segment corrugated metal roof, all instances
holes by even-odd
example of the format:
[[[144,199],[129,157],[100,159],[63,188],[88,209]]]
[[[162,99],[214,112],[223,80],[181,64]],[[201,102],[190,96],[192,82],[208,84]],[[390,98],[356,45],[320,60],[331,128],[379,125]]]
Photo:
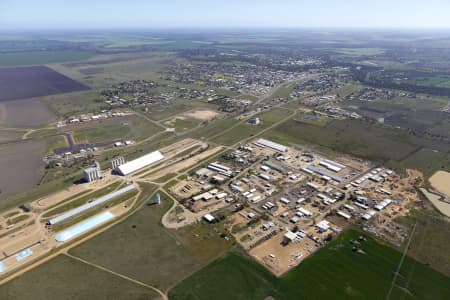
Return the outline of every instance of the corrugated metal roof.
[[[148,154],[124,164],[118,167],[118,171],[124,176],[134,172],[147,166],[151,165],[151,164],[163,159],[164,157],[161,152],[157,151]]]
[[[55,240],[59,242],[64,242],[82,234],[114,218],[115,215],[108,211],[106,211],[95,216],[91,218],[60,232],[55,236]]]
[[[256,141],[257,144],[261,144],[262,145],[276,150],[282,152],[286,152],[288,151],[288,147],[285,146],[271,141],[269,140],[263,139],[261,138]]]
[[[106,195],[95,200],[91,202],[76,208],[65,213],[50,220],[49,219],[49,224],[53,225],[61,222],[72,217],[81,213],[94,207],[102,204],[120,196],[130,191],[135,189],[135,186],[132,184],[123,188],[112,193]]]
[[[6,267],[5,267],[3,262],[0,262],[0,273],[2,273],[6,271]]]

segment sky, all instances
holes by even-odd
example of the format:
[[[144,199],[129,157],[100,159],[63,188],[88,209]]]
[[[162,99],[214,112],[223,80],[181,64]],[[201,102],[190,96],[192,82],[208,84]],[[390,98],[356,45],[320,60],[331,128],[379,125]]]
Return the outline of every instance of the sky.
[[[450,28],[450,0],[444,0],[183,0],[33,0],[0,0],[0,30],[45,29],[95,29],[180,28],[374,28]]]

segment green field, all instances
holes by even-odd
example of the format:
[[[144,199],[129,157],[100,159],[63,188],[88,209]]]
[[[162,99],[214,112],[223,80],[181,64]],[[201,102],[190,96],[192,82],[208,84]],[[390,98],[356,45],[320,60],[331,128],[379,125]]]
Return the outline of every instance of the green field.
[[[89,241],[71,250],[71,254],[143,282],[162,289],[166,289],[198,270],[220,255],[232,245],[228,242],[221,238],[215,230],[216,226],[209,226],[201,224],[183,228],[176,231],[163,228],[160,222],[162,215],[173,205],[163,194],[161,194],[162,206],[145,206],[121,223],[116,225],[107,231],[95,237]]]
[[[47,105],[55,114],[62,117],[66,116],[69,117],[78,114],[89,112],[97,112],[103,109],[108,107],[103,101],[100,95],[99,91],[91,90],[87,91],[63,94],[47,96],[41,98],[41,101]]]
[[[420,170],[428,173],[434,170],[429,167],[425,167],[420,162],[416,162],[414,156],[408,160],[407,158],[423,148],[434,149],[444,152],[449,150],[447,144],[438,140],[434,140],[410,134],[405,130],[378,125],[356,120],[336,120],[329,123],[325,126],[318,126],[314,125],[294,119],[283,123],[275,128],[263,134],[267,138],[285,144],[308,144],[312,146],[318,147],[321,151],[333,153],[347,153],[377,162],[400,168],[409,167],[411,168],[416,167]],[[433,169],[437,168],[448,159],[444,157],[443,160],[430,162]]]
[[[271,110],[267,112],[255,115],[261,119],[261,124],[257,125],[252,125],[247,122],[238,125],[230,128],[224,131],[225,132],[212,140],[215,142],[221,144],[228,145],[232,145],[242,140],[250,138],[254,136],[278,122],[281,121],[291,115],[292,113],[285,109],[277,108]]]
[[[270,295],[278,300],[293,299],[385,299],[402,255],[395,250],[369,237],[367,241],[361,242],[360,247],[364,253],[353,252],[350,240],[356,239],[362,233],[351,230],[345,232],[325,247],[304,261],[296,268],[284,276],[278,279],[257,263],[247,258],[234,254],[229,254],[211,264],[182,282],[169,292],[170,300],[191,299],[264,299]],[[447,299],[450,294],[450,279],[426,266],[406,256],[394,286],[390,299]]]
[[[57,135],[55,136],[50,136],[45,138],[47,145],[46,153],[51,153],[54,149],[64,147],[68,146],[67,145],[67,143],[65,137],[61,135]]]
[[[430,86],[439,87],[450,88],[450,76],[437,74],[435,75],[431,73],[429,77],[415,78],[409,80],[410,83],[421,86]]]
[[[0,67],[8,67],[28,65],[40,65],[53,63],[57,63],[72,61],[76,61],[85,60],[94,56],[95,54],[91,52],[83,51],[35,51],[31,52],[4,53],[0,53]]]
[[[237,119],[233,118],[229,118],[225,119],[221,119],[215,120],[206,124],[206,125],[194,131],[192,135],[195,138],[206,138],[221,134],[224,131],[228,129],[233,126],[239,122]]]
[[[64,255],[60,255],[50,261],[1,286],[0,289],[0,299],[29,299],[38,300],[61,299],[75,299],[79,300],[92,299],[102,300],[117,299],[160,299],[159,294],[150,289],[114,275]]]
[[[402,218],[398,221],[411,227],[417,222],[415,233],[407,254],[423,263],[429,265],[435,269],[450,277],[450,244],[442,241],[447,240],[450,235],[450,224],[447,219],[436,212],[433,213],[431,210],[413,210],[411,216]]]
[[[426,149],[428,148],[423,148],[409,156],[405,159],[400,162],[400,166],[401,165],[420,170],[427,176],[431,176],[435,172],[438,170],[450,170],[450,153],[441,152],[436,150]]]
[[[100,122],[89,128],[75,131],[74,138],[79,143],[96,143],[132,139],[130,140],[140,141],[161,131],[162,131],[162,128],[140,117],[133,117],[124,119],[118,118],[104,122],[105,123]]]

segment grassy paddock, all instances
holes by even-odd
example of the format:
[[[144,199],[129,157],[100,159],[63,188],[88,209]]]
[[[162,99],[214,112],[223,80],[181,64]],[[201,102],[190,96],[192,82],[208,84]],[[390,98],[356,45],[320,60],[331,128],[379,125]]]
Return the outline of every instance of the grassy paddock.
[[[119,224],[104,232],[85,243],[69,251],[72,254],[130,277],[163,289],[166,289],[201,268],[214,259],[230,246],[230,243],[219,237],[213,226],[209,226],[201,224],[184,228],[178,231],[165,229],[160,223],[161,217],[172,205],[172,201],[167,199],[165,195],[161,194],[161,205],[144,206],[131,216]]]
[[[261,121],[261,125],[252,125],[247,123],[241,124],[230,129],[232,130],[225,131],[223,135],[219,135],[219,136],[213,139],[213,141],[222,144],[228,145],[232,145],[244,139],[246,139],[256,135],[278,122],[289,116],[292,113],[286,109],[276,108],[266,112],[257,115]]]
[[[388,127],[355,120],[333,121],[324,126],[318,126],[306,123],[299,120],[289,120],[269,131],[264,134],[265,137],[283,144],[291,144],[289,143],[314,145],[324,152],[347,153],[398,168],[416,168],[427,173],[432,172],[443,163],[445,164],[445,155],[441,157],[437,156],[435,158],[439,161],[434,160],[425,167],[423,163],[415,161],[420,159],[415,153],[423,148],[435,149],[441,151],[448,151],[448,145],[440,141],[412,135],[405,130]]]
[[[261,299],[270,296],[279,299],[385,299],[395,272],[402,256],[399,252],[369,237],[367,241],[360,244],[363,253],[352,252],[352,244],[348,241],[356,239],[362,233],[351,230],[345,232],[325,247],[312,256],[308,258],[296,268],[283,277],[278,279],[254,261],[235,254],[226,255],[182,282],[169,292],[170,300],[189,299]],[[410,258],[406,257],[397,279],[390,299],[446,299],[450,292],[450,279],[426,266]]]
[[[98,269],[64,255],[60,255],[48,262],[1,286],[0,289],[0,299],[32,299],[37,300],[60,299],[131,299],[148,299],[152,300],[160,299],[159,295],[152,290]]]

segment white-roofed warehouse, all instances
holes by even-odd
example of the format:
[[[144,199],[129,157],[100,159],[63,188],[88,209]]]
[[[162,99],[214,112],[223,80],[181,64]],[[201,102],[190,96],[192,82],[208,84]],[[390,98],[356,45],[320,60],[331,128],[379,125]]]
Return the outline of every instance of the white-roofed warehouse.
[[[139,170],[148,166],[154,163],[163,159],[164,157],[161,152],[157,151],[153,152],[136,159],[121,165],[117,168],[117,170],[121,175],[125,176]]]
[[[269,140],[264,139],[260,138],[262,139],[258,139],[255,144],[260,145],[271,148],[278,151],[282,152],[286,152],[290,149],[289,148],[283,145],[273,142]]]
[[[121,189],[101,197],[91,202],[85,204],[69,211],[63,214],[49,220],[48,223],[50,225],[54,225],[80,214],[92,208],[100,205],[109,201],[117,198],[135,189],[137,187],[132,184]]]

